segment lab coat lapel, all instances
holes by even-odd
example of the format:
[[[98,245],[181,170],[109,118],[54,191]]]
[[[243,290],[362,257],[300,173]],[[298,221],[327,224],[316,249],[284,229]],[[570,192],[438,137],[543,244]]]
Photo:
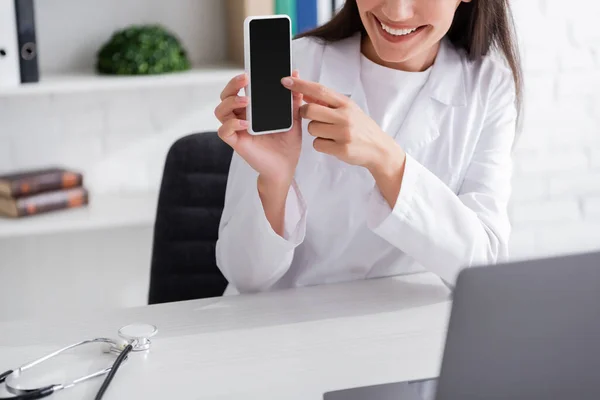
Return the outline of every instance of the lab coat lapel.
[[[407,153],[411,153],[438,138],[445,119],[454,107],[461,107],[466,105],[466,98],[463,74],[462,58],[446,39],[441,42],[440,48],[428,80],[416,98],[408,113],[404,122],[398,132],[394,134],[395,139]]]

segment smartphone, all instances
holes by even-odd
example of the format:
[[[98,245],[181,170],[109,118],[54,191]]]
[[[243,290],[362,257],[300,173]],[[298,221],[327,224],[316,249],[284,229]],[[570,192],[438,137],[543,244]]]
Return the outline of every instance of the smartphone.
[[[281,84],[281,79],[292,75],[292,26],[291,19],[286,15],[274,15],[270,16],[254,16],[246,18],[244,30],[245,34],[245,70],[249,77],[249,83],[245,93],[249,98],[249,103],[247,107],[247,120],[249,124],[248,133],[255,135],[269,134],[289,131],[293,125],[293,100],[291,91]]]

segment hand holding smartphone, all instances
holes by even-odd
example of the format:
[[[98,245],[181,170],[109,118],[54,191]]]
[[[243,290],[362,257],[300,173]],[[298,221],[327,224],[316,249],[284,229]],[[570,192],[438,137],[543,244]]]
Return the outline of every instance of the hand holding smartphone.
[[[221,102],[215,109],[215,115],[222,124],[218,131],[220,138],[226,143],[260,175],[262,183],[269,182],[279,190],[291,184],[300,155],[302,144],[302,126],[298,110],[302,104],[302,95],[294,94],[281,83],[282,78],[290,76],[300,77],[298,71],[292,71],[291,50],[291,24],[288,16],[250,17],[245,23],[246,31],[246,73],[231,79],[222,91],[220,98]],[[244,87],[246,91],[245,96],[239,94]]]
[[[292,93],[281,84],[281,79],[292,75],[292,52],[291,48],[292,38],[291,19],[285,15],[275,15],[271,16],[249,17],[245,20],[245,68],[249,81],[246,91],[246,95],[249,99],[247,110],[248,132],[252,135],[270,134],[289,131],[293,126],[293,102]]]

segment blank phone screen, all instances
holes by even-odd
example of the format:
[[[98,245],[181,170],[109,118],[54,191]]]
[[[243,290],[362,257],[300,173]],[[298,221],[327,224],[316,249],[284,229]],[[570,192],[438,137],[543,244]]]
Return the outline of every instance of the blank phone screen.
[[[250,45],[250,64],[252,128],[255,132],[262,132],[288,129],[292,124],[292,101],[291,92],[281,84],[281,79],[291,75],[290,20],[284,18],[277,18],[273,19],[259,19],[250,21],[249,29]]]

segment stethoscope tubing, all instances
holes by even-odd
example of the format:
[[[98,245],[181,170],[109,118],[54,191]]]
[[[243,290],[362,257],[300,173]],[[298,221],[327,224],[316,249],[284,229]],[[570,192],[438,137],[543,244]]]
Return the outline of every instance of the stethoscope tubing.
[[[125,342],[118,342],[114,340],[106,338],[98,338],[87,340],[72,344],[42,357],[22,366],[15,370],[9,370],[0,374],[0,384],[4,383],[8,391],[17,397],[4,398],[0,398],[0,400],[31,400],[40,399],[49,396],[55,392],[73,387],[78,384],[99,376],[106,375],[105,379],[94,400],[100,400],[103,396],[122,363],[128,359],[128,354],[133,351],[144,351],[149,349],[150,345],[150,338],[154,336],[157,332],[156,326],[145,324],[130,324],[119,329],[119,336],[125,340]],[[33,389],[20,389],[11,384],[13,379],[19,378],[23,372],[68,350],[90,343],[105,343],[110,345],[109,351],[119,354],[110,367],[100,370],[67,383],[49,385],[44,387]],[[141,335],[140,330],[148,329],[145,335]]]
[[[13,370],[9,370],[5,372],[0,374],[0,384],[4,383],[4,382],[8,376],[10,376],[13,372]]]
[[[114,367],[115,363],[111,366],[88,375],[79,378],[67,384],[55,384],[35,389],[19,389],[10,385],[5,381],[10,377],[17,378],[25,371],[66,351],[86,344],[97,343],[106,343],[116,347],[120,344],[111,339],[103,338],[96,338],[72,344],[40,358],[23,365],[15,370],[8,370],[0,375],[0,384],[5,383],[9,392],[16,395],[15,397],[4,398],[0,398],[0,400],[29,400],[40,399],[49,396],[57,391],[70,388],[78,384],[102,375],[109,374]],[[120,360],[119,365],[127,358],[127,353],[119,355]]]
[[[44,398],[49,396],[53,394],[58,388],[56,387],[61,385],[51,385],[44,387],[40,388],[25,392],[25,393],[12,397],[4,398],[0,398],[0,400],[34,400]]]
[[[133,350],[133,346],[130,344],[128,344],[119,355],[113,364],[105,378],[105,379],[97,393],[95,400],[101,400],[106,391],[119,368],[123,362],[123,361],[127,359],[128,354]]]

